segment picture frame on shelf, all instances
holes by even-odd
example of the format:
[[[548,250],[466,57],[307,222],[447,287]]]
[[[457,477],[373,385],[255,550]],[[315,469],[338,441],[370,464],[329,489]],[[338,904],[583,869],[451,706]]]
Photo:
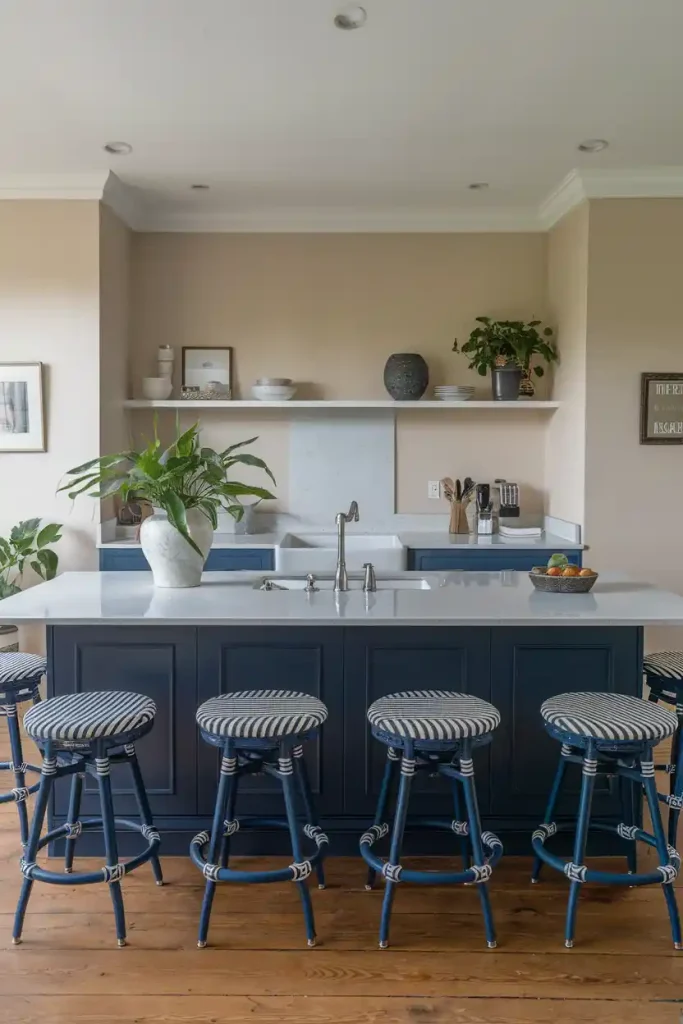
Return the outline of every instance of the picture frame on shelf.
[[[647,373],[641,373],[640,441],[641,445],[683,445],[683,373]]]
[[[42,372],[42,362],[24,363],[0,363],[0,452],[46,452]]]
[[[192,346],[183,346],[182,351],[182,387],[198,387],[202,394],[213,392],[212,397],[230,398],[232,393],[232,371],[233,351],[232,347]]]

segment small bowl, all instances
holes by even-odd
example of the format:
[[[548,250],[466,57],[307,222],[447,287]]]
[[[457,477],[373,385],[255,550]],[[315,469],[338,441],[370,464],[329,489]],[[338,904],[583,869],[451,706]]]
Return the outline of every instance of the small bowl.
[[[255,386],[265,386],[286,387],[292,385],[292,380],[288,378],[277,378],[260,378],[255,381]]]
[[[254,384],[251,389],[251,393],[254,398],[260,401],[286,401],[291,399],[294,395],[296,391],[296,386],[262,385]]]
[[[169,398],[172,392],[172,383],[171,378],[165,377],[148,377],[142,378],[142,391],[144,398],[152,400],[164,400]]]
[[[535,589],[545,593],[576,594],[585,594],[591,590],[600,575],[596,573],[590,576],[547,576],[547,567],[533,567],[529,577]]]

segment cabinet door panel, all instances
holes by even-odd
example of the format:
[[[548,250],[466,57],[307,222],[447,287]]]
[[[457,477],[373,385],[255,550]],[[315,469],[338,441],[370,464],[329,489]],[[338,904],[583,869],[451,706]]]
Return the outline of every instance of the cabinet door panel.
[[[490,695],[489,653],[491,632],[485,628],[457,629],[412,627],[404,631],[389,627],[346,630],[345,665],[345,764],[344,797],[346,813],[373,814],[386,758],[386,747],[372,737],[367,721],[367,709],[375,700],[390,693],[413,689],[442,689],[466,692],[489,700]],[[442,778],[429,778],[419,774],[413,785],[412,814],[453,814],[449,784]],[[487,811],[490,747],[485,747],[475,753],[477,786],[482,812]]]
[[[507,550],[501,547],[487,548],[483,546],[475,550],[462,549],[456,550],[422,549],[410,549],[408,556],[408,566],[412,569],[425,572],[430,571],[529,571],[536,565],[545,565],[553,550],[527,550],[523,551]],[[564,552],[571,564],[581,565],[582,552],[578,550],[569,550]]]
[[[641,632],[634,628],[501,628],[492,630],[492,698],[503,719],[492,750],[492,814],[542,817],[558,761],[560,745],[547,734],[542,723],[540,707],[544,700],[559,693],[595,690],[639,695],[641,684],[638,671]],[[595,815],[619,814],[620,810],[619,796],[613,780],[597,779],[593,805]],[[561,801],[557,809],[558,816],[576,813],[580,783],[580,769],[570,765]]]
[[[337,813],[341,810],[342,662],[343,656],[342,629],[256,627],[238,628],[208,627],[200,631],[199,650],[199,672],[201,700],[220,694],[249,689],[284,689],[315,695],[327,705],[329,716],[318,738],[305,744],[305,755],[313,789],[321,815]],[[265,774],[241,779],[238,811],[243,814],[283,814],[282,792],[279,783]],[[200,813],[210,814],[213,807],[217,778],[217,751],[200,739]]]
[[[193,721],[196,708],[196,631],[192,628],[170,629],[156,626],[148,629],[144,627],[52,627],[49,696],[59,696],[73,692],[122,690],[145,694],[156,702],[157,713],[152,731],[138,742],[137,751],[153,812],[158,815],[196,814],[196,732]],[[123,765],[112,768],[112,781],[119,815],[138,815],[130,779],[130,772]],[[86,780],[83,814],[99,814],[96,781],[88,776]],[[59,781],[56,788],[55,811],[59,816],[67,812],[69,779]]]

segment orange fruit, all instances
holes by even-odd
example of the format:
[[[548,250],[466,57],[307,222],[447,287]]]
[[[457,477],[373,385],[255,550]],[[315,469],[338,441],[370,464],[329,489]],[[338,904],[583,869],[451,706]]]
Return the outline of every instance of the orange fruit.
[[[567,566],[562,572],[563,577],[576,577],[580,575],[580,570],[575,566]]]
[[[597,575],[591,568],[582,568],[579,574],[582,577],[587,577]]]
[[[555,577],[563,575],[563,569],[558,566],[548,568],[546,575]]]

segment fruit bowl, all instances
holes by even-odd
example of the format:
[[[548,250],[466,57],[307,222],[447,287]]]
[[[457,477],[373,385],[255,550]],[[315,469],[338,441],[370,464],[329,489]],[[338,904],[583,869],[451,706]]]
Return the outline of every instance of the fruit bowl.
[[[535,589],[545,593],[578,594],[588,593],[592,588],[598,578],[599,574],[595,573],[589,576],[577,576],[547,575],[547,567],[534,567],[529,577]]]

